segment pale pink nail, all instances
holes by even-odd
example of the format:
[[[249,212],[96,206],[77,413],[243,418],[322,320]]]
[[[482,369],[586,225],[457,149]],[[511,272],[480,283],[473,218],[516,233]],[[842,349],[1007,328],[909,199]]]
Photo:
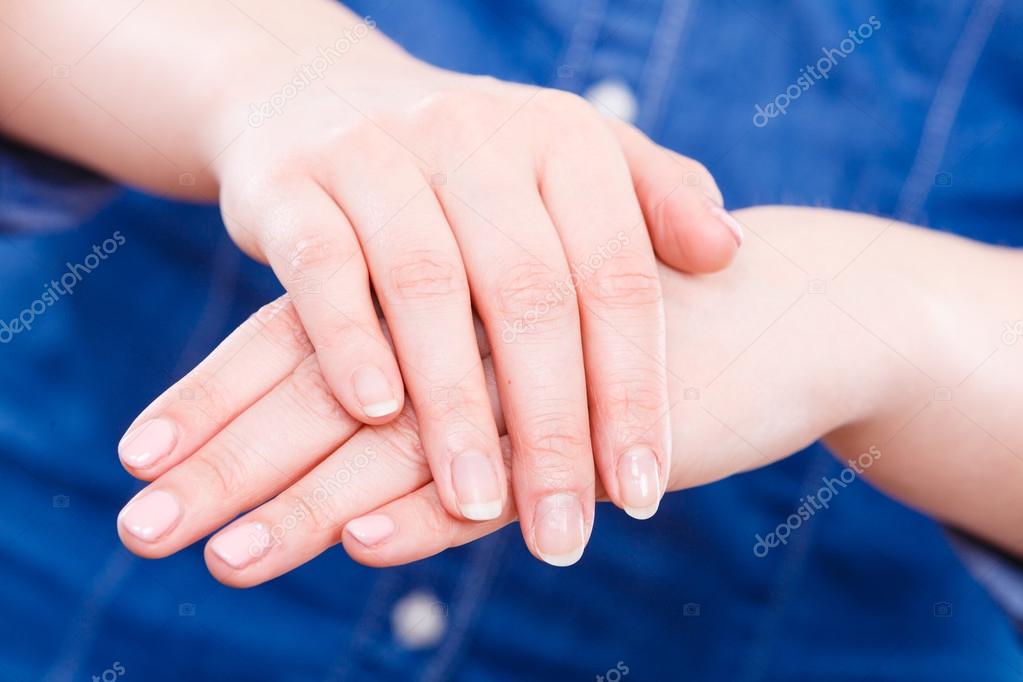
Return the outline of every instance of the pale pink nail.
[[[557,493],[541,499],[536,508],[533,523],[533,535],[537,552],[544,561],[552,565],[562,567],[573,564],[581,558],[584,549],[585,531],[582,505],[575,494],[567,493]]]
[[[488,457],[480,451],[467,451],[456,456],[452,462],[452,480],[459,510],[465,518],[478,521],[497,519],[502,511],[501,490],[495,469]]]
[[[396,529],[395,523],[389,516],[382,514],[375,514],[357,518],[349,521],[345,529],[362,544],[369,547],[379,544],[392,535]]]
[[[709,212],[721,223],[727,228],[739,247],[744,242],[744,233],[741,224],[721,206],[714,202],[711,198],[704,196],[703,201]]]
[[[129,431],[122,439],[118,447],[119,456],[125,464],[134,468],[146,468],[152,466],[160,459],[171,453],[177,443],[178,437],[177,426],[171,421],[162,417],[146,421]]]
[[[136,537],[146,542],[152,542],[160,538],[175,526],[181,515],[181,509],[174,496],[166,492],[157,490],[143,493],[128,504],[120,514],[119,521],[126,530]]]
[[[651,448],[636,446],[628,450],[620,456],[618,466],[618,478],[621,500],[625,510],[631,516],[640,520],[650,518],[658,509],[660,498],[660,484],[658,460]]]
[[[270,536],[265,526],[260,523],[246,523],[231,528],[219,534],[210,541],[210,549],[222,560],[236,570],[244,568],[262,557],[268,550],[270,546]]]
[[[356,396],[366,416],[372,418],[382,417],[394,413],[398,408],[398,402],[395,397],[385,374],[377,367],[370,365],[364,365],[356,370],[353,374],[353,384]]]

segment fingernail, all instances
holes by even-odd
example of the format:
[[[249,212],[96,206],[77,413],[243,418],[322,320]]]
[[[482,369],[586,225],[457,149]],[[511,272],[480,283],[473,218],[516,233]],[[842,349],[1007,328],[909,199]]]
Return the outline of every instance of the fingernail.
[[[499,517],[502,511],[501,491],[496,472],[488,457],[479,451],[466,451],[455,457],[452,463],[452,479],[459,510],[465,518],[477,521],[491,520]]]
[[[246,523],[232,528],[216,536],[210,543],[211,550],[222,560],[236,570],[242,569],[261,558],[268,550],[270,546],[270,536],[265,526],[260,523]]]
[[[570,566],[580,559],[584,550],[585,534],[582,506],[576,494],[566,493],[557,493],[544,498],[537,504],[533,525],[534,540],[538,554],[546,563],[560,567]]]
[[[177,427],[173,422],[165,418],[157,418],[144,422],[128,432],[122,439],[118,446],[119,457],[126,464],[134,468],[146,468],[152,466],[160,459],[168,455],[174,448],[178,438]]]
[[[168,532],[177,522],[181,514],[181,509],[174,496],[169,493],[157,490],[142,495],[129,503],[120,514],[119,521],[126,530],[136,537],[146,542],[153,542]]]
[[[382,417],[395,412],[398,408],[398,402],[395,398],[385,374],[377,367],[370,365],[364,365],[356,370],[353,375],[353,382],[356,396],[366,416],[372,418]]]
[[[741,246],[744,240],[744,233],[741,224],[722,207],[716,203],[711,198],[704,196],[703,201],[709,212],[730,231],[738,246]]]
[[[381,543],[393,534],[396,529],[395,523],[389,516],[382,514],[375,514],[354,519],[348,522],[345,528],[358,541],[365,546],[370,547]]]
[[[639,520],[651,518],[658,509],[660,498],[660,489],[658,460],[650,448],[637,446],[629,449],[620,456],[618,466],[618,479],[621,499],[626,513]]]

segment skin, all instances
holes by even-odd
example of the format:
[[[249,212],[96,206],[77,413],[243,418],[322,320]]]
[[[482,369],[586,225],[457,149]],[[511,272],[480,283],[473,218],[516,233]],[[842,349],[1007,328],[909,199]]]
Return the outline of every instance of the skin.
[[[1023,396],[1023,347],[1006,333],[1021,315],[1018,294],[1023,283],[1023,254],[872,217],[826,210],[772,207],[737,212],[752,237],[731,269],[709,276],[692,276],[661,267],[669,336],[667,371],[672,378],[672,407],[666,417],[676,445],[667,489],[681,490],[769,464],[822,438],[837,457],[895,498],[1022,557],[1018,494],[1023,482],[1023,439],[1016,408]],[[491,521],[473,524],[448,513],[431,474],[412,407],[387,426],[363,426],[341,409],[326,386],[292,304],[284,298],[259,312],[146,411],[211,424],[202,400],[182,400],[183,390],[212,376],[231,392],[219,395],[216,429],[208,429],[209,441],[160,477],[129,470],[151,484],[135,500],[161,490],[179,500],[180,516],[166,532],[144,543],[120,524],[120,536],[129,550],[146,557],[164,557],[229,524],[213,536],[205,551],[209,571],[224,584],[247,588],[283,574],[340,542],[355,560],[376,567],[413,561],[481,537],[515,520],[514,508]],[[228,563],[217,543],[230,534],[246,537],[244,561]],[[499,394],[489,373],[495,418],[503,432]],[[514,444],[503,437],[506,466],[512,465]],[[873,452],[867,466],[858,457]]]
[[[655,256],[690,272],[712,272],[729,264],[742,240],[711,177],[698,163],[655,145],[629,125],[602,117],[587,102],[567,93],[444,71],[414,59],[377,31],[371,21],[323,0],[151,0],[135,7],[114,2],[97,7],[67,0],[44,3],[26,0],[6,3],[0,11],[0,131],[153,192],[200,201],[219,200],[226,228],[242,250],[271,267],[289,294],[329,390],[348,414],[365,424],[381,425],[401,414],[406,393],[418,417],[423,446],[446,511],[464,519],[494,519],[507,512],[508,482],[472,318],[477,313],[489,340],[514,456],[510,485],[527,535],[551,500],[569,501],[584,542],[592,525],[595,471],[613,501],[640,518],[654,513],[665,485],[672,445],[662,416],[669,402],[663,303]],[[171,422],[159,452],[141,446],[139,421],[122,443],[121,456],[154,478],[183,460],[212,435],[211,425]],[[389,345],[377,316],[374,295],[394,340]],[[549,550],[565,560],[582,547]]]

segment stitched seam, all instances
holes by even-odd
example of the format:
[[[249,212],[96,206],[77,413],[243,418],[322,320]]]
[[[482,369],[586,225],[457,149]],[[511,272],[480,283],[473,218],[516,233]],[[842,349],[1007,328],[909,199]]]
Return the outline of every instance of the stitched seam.
[[[975,5],[952,52],[926,116],[917,153],[896,205],[894,215],[897,219],[908,222],[923,206],[930,194],[933,178],[944,157],[951,132],[966,90],[971,80],[979,57],[991,33],[995,21],[1001,9],[1002,0],[985,0]]]

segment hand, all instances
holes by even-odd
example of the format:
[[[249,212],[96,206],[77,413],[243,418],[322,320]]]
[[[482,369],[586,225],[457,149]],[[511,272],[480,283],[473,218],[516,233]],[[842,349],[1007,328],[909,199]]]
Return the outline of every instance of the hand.
[[[448,513],[424,455],[414,411],[409,407],[390,425],[364,427],[340,409],[329,390],[291,304],[285,299],[265,308],[231,336],[210,357],[157,400],[145,416],[172,414],[187,424],[212,425],[210,440],[138,495],[120,516],[119,533],[130,550],[149,557],[170,555],[252,509],[213,538],[206,552],[209,569],[220,581],[237,586],[255,585],[292,569],[342,540],[353,558],[376,566],[415,560],[488,533],[514,520],[516,511],[510,504],[497,519],[470,523]],[[890,381],[894,364],[886,348],[862,347],[864,333],[851,322],[819,324],[822,309],[811,305],[789,310],[806,293],[806,275],[762,241],[754,240],[729,271],[709,277],[691,277],[661,268],[670,337],[668,368],[674,380],[670,422],[677,447],[666,486],[673,490],[697,485],[776,460],[845,424],[862,422],[881,408],[875,398]],[[556,507],[527,528],[526,539],[533,554],[541,558],[577,542],[566,509]],[[823,211],[746,211],[740,215],[759,231],[776,230],[784,237],[801,221],[801,235],[815,234]],[[211,379],[232,392],[204,393]],[[503,438],[506,467],[511,465],[513,446]],[[492,373],[488,371],[491,402],[499,404]],[[688,399],[693,386],[702,386],[698,400]],[[494,410],[500,432],[504,430],[500,410]],[[147,472],[132,472],[153,481]]]
[[[335,69],[295,97],[278,116],[269,111],[214,160],[212,165],[227,230],[246,252],[269,263],[289,293],[330,391],[349,414],[363,423],[382,424],[401,412],[406,390],[411,400],[440,497],[450,514],[473,520],[497,519],[506,505],[507,483],[473,326],[474,308],[489,337],[513,450],[512,485],[525,533],[552,504],[572,506],[574,544],[545,558],[558,564],[574,557],[592,528],[595,465],[612,500],[640,519],[654,514],[664,487],[671,453],[661,293],[650,235],[662,258],[696,273],[725,267],[739,246],[739,230],[722,210],[715,183],[699,164],[656,146],[631,127],[602,118],[587,102],[566,93],[446,72],[417,61],[372,32]],[[171,411],[159,423],[135,424],[120,447],[126,465],[153,477],[169,469],[213,434],[213,424],[187,423]],[[262,110],[248,106],[294,76],[292,63],[281,70],[238,73],[214,122],[226,132]],[[397,364],[382,331],[370,293],[371,284],[391,333]]]

